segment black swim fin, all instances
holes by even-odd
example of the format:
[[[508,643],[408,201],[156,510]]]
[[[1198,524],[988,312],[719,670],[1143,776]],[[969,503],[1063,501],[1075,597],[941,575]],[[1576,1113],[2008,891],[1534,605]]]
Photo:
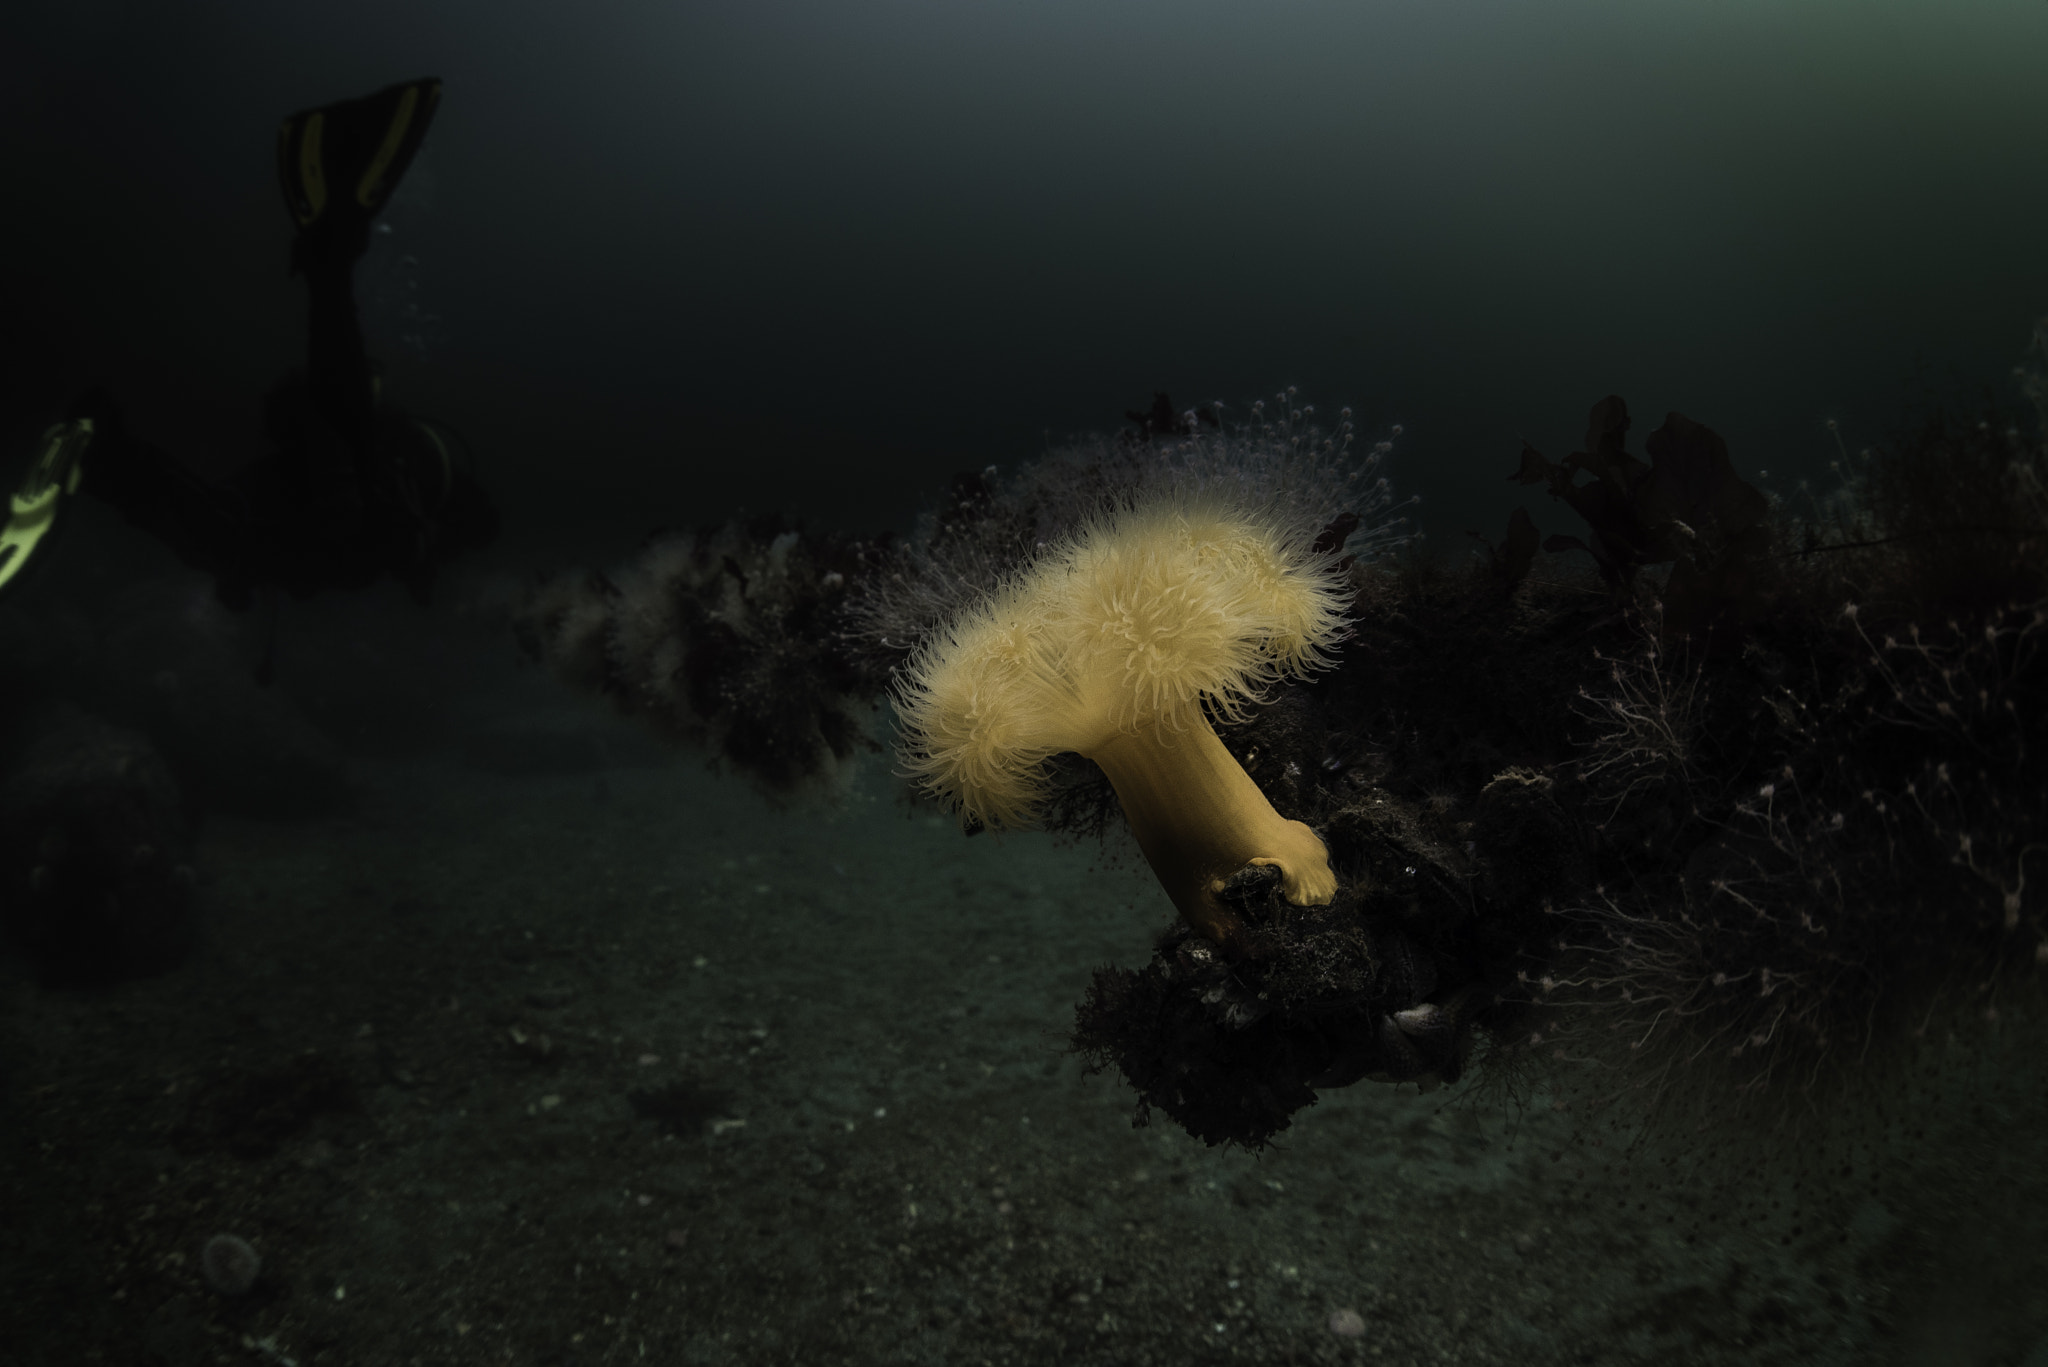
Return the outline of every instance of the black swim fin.
[[[65,504],[81,487],[82,461],[94,435],[94,420],[84,416],[51,426],[43,433],[42,448],[7,505],[5,521],[0,521],[0,592],[19,580],[39,552],[46,549]]]
[[[354,261],[367,246],[370,223],[388,201],[424,139],[439,102],[443,82],[436,77],[395,84],[367,97],[335,103],[290,115],[280,127],[278,150],[280,180],[286,203],[300,231],[294,250],[294,267],[303,272]]]

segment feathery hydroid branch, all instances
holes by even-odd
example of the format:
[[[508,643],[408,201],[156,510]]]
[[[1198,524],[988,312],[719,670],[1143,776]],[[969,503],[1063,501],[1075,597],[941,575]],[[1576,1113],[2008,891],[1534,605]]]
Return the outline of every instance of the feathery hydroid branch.
[[[906,773],[973,819],[992,826],[1029,825],[1044,794],[1046,759],[1069,750],[1096,761],[1110,778],[1142,851],[1179,911],[1200,932],[1222,943],[1238,923],[1216,895],[1227,878],[1250,863],[1278,866],[1285,897],[1299,905],[1327,905],[1337,889],[1323,843],[1307,825],[1281,817],[1216,736],[1209,716],[1234,720],[1279,682],[1328,664],[1324,652],[1342,633],[1344,597],[1323,556],[1304,541],[1214,498],[1170,493],[1139,505],[1112,509],[1045,553],[1023,574],[934,633],[911,661],[898,695]]]

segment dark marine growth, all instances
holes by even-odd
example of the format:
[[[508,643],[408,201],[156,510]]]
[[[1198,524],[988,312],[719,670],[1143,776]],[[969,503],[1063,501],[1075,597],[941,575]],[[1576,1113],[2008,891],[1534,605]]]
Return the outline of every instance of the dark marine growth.
[[[1287,394],[1280,414],[1220,433],[1143,414],[1136,433],[1058,453],[1011,479],[964,475],[919,538],[890,544],[729,525],[613,581],[570,577],[536,593],[523,630],[530,649],[779,790],[830,772],[924,635],[1096,505],[1166,480],[1232,478],[1291,491],[1326,529],[1317,544],[1352,593],[1351,633],[1332,669],[1279,690],[1220,738],[1279,813],[1318,832],[1341,886],[1328,906],[1298,906],[1276,895],[1274,870],[1249,866],[1220,891],[1246,931],[1222,945],[1176,923],[1143,968],[1102,968],[1077,1008],[1073,1048],[1135,1089],[1139,1123],[1157,1110],[1209,1143],[1266,1144],[1324,1089],[1366,1080],[1437,1086],[1472,1070],[1543,1083],[1589,1111],[1626,1102],[1632,1124],[1697,1124],[1714,1115],[1787,1115],[1939,1011],[1976,1010],[2004,989],[2033,990],[2048,961],[2048,921],[2027,881],[2029,856],[2048,848],[2040,645],[2048,629],[2048,458],[2015,416],[1935,417],[1845,467],[1838,494],[1792,506],[1742,480],[1712,429],[1673,413],[1631,454],[1623,400],[1594,404],[1583,449],[1555,462],[1527,446],[1511,479],[1548,494],[1569,528],[1544,537],[1525,508],[1496,547],[1454,564],[1406,544],[1376,466],[1386,447],[1354,453],[1348,415],[1327,432]],[[1045,825],[1086,834],[1119,819],[1114,794],[1093,764],[1057,758]],[[777,690],[773,740],[735,720],[764,685]]]

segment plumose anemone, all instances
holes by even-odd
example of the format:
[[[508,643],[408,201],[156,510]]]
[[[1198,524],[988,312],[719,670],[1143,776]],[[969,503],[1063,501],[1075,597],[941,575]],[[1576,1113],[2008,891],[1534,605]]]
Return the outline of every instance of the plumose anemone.
[[[1213,495],[1168,493],[1106,510],[1038,556],[1028,569],[933,632],[909,663],[898,694],[905,771],[972,821],[997,828],[1032,825],[1047,789],[1046,760],[1068,750],[1095,761],[1109,777],[1140,847],[1167,894],[1192,927],[1223,944],[1239,924],[1217,894],[1230,876],[1248,865],[1276,865],[1288,902],[1326,906],[1338,889],[1323,842],[1306,824],[1282,817],[1216,735],[1210,716],[1234,722],[1280,682],[1329,664],[1326,652],[1343,633],[1346,595],[1330,569],[1334,556]]]

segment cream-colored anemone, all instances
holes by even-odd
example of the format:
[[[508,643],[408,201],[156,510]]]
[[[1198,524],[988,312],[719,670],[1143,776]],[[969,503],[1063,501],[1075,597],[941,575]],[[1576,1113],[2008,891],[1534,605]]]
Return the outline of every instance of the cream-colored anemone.
[[[1324,653],[1342,633],[1345,598],[1322,557],[1306,541],[1213,498],[1168,494],[1141,505],[1111,510],[1039,557],[1025,573],[935,632],[911,662],[898,695],[905,772],[972,819],[996,827],[1032,825],[1045,792],[1047,759],[1069,750],[1093,759],[1109,776],[1144,855],[1181,914],[1200,932],[1223,943],[1238,923],[1217,895],[1226,879],[1249,863],[1279,866],[1286,898],[1297,904],[1327,904],[1337,889],[1323,843],[1306,824],[1281,817],[1217,737],[1210,719],[1234,720],[1279,682],[1330,663]]]

